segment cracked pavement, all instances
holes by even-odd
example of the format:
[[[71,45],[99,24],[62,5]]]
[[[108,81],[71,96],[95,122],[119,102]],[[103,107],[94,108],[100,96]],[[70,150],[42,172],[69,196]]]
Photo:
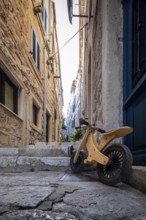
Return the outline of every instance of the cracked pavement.
[[[77,175],[71,173],[71,171],[41,171],[37,172],[7,173],[0,173],[0,220],[29,220],[43,220],[47,219],[54,220],[127,220],[146,220],[146,195],[136,190],[125,184],[121,184],[116,187],[107,186],[99,182],[95,171],[82,173]]]

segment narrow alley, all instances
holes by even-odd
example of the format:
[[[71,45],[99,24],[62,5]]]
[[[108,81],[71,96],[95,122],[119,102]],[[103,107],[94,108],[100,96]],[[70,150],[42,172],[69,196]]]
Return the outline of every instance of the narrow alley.
[[[0,220],[146,220],[146,102],[146,0],[32,0],[0,0]]]

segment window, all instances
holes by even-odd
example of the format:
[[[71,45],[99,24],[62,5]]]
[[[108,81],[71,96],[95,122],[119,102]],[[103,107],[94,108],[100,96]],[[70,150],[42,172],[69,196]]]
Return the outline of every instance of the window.
[[[133,86],[137,83],[140,78],[144,73],[146,70],[146,40],[145,42],[146,34],[146,1],[144,0],[133,0],[132,11],[132,80]]]
[[[71,127],[74,128],[75,128],[75,119],[73,119],[71,123]]]
[[[17,114],[17,103],[18,89],[11,81],[6,75],[3,71],[4,70],[0,69],[0,102],[3,104],[12,111]]]
[[[48,22],[47,17],[47,12],[45,7],[44,0],[41,0],[42,8],[43,9],[41,15],[42,20],[45,30],[46,31],[47,31],[47,27],[48,23],[47,20]]]
[[[76,97],[73,102],[72,111],[74,114],[76,107]]]
[[[41,0],[42,7],[42,11],[41,16],[43,22],[43,18],[44,6],[44,0]]]
[[[38,114],[39,110],[37,106],[33,103],[33,124],[37,126],[38,124]]]
[[[39,71],[40,69],[40,47],[35,33],[32,27],[32,55],[38,69]]]

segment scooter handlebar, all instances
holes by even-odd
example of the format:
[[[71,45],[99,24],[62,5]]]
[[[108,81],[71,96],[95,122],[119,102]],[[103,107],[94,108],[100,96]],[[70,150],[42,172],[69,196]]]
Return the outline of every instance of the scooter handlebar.
[[[97,128],[98,132],[102,133],[106,133],[106,131],[102,129],[98,128],[98,130]]]

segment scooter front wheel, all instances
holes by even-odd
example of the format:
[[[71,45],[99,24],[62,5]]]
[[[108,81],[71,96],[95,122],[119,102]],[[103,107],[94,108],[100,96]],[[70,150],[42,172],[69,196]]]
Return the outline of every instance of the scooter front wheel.
[[[105,184],[113,186],[121,182],[122,182],[126,181],[129,174],[131,170],[132,162],[132,156],[130,151],[127,146],[117,143],[116,143],[109,146],[102,150],[102,153],[108,157],[109,159],[109,163],[106,165],[97,164],[97,171],[99,179],[99,180]]]
[[[85,156],[84,152],[80,151],[78,158],[76,163],[74,163],[74,159],[75,155],[76,152],[73,152],[72,156],[71,154],[70,165],[72,172],[77,173],[81,173],[84,169],[85,165],[84,162]]]

